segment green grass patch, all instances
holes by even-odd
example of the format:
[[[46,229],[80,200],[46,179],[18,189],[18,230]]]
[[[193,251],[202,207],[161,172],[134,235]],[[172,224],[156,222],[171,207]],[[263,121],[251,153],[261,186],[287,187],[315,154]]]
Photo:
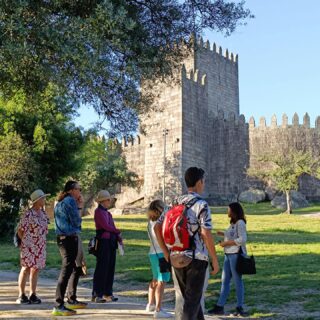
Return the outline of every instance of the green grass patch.
[[[320,220],[302,216],[302,214],[313,212],[320,212],[320,205],[314,203],[311,207],[297,210],[291,215],[281,214],[281,210],[272,208],[268,202],[256,205],[244,205],[248,219],[249,251],[255,254],[257,265],[257,276],[245,276],[246,303],[256,317],[275,317],[278,312],[295,302],[299,304],[300,312],[305,312],[301,316],[305,318],[312,318],[314,313],[319,311],[319,300],[320,288],[319,284],[320,274],[319,264],[320,258]],[[147,283],[151,276],[148,257],[149,243],[146,229],[147,221],[143,215],[115,216],[117,227],[122,230],[125,244],[125,257],[118,257],[117,264],[117,272],[120,276],[121,281],[136,283]],[[0,244],[1,252],[1,269],[13,269],[18,271],[19,265],[19,251],[14,248],[11,239]],[[47,268],[60,268],[60,256],[57,248],[52,224],[51,223],[48,238],[48,249]],[[226,207],[212,207],[212,216],[214,231],[226,229],[229,223],[226,213]],[[220,275],[211,279],[208,292],[207,305],[211,306],[218,298],[220,287]],[[83,229],[82,238],[86,249],[88,241],[94,234],[94,225],[92,217],[86,217],[83,222]],[[87,255],[88,268],[94,268],[95,260],[93,256]],[[229,301],[230,305],[235,305],[235,295],[232,291]],[[223,255],[222,249],[218,246],[219,259],[222,267]],[[135,288],[128,288],[129,291]]]

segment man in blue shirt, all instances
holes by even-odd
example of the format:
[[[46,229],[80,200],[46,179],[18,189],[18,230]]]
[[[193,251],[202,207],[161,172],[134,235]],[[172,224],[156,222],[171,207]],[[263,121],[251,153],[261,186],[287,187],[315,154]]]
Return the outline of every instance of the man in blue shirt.
[[[55,229],[57,237],[57,242],[62,259],[62,265],[56,291],[56,304],[52,312],[52,315],[57,316],[67,316],[76,314],[75,309],[80,309],[84,308],[88,305],[77,300],[76,292],[79,279],[82,271],[81,268],[76,266],[76,260],[78,252],[78,247],[79,235],[81,231],[81,223],[82,221],[79,210],[81,210],[82,202],[81,188],[76,181],[68,181],[63,191],[58,198],[58,202],[54,209],[55,225]],[[64,299],[67,287],[71,288],[69,293],[68,291],[67,306],[64,305]]]

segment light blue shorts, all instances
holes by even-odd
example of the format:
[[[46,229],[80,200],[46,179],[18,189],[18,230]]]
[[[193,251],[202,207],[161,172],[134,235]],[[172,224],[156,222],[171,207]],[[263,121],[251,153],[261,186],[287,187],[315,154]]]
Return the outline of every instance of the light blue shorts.
[[[149,254],[149,258],[150,260],[153,279],[154,280],[165,282],[169,282],[170,280],[170,274],[169,272],[165,273],[161,273],[160,271],[159,262],[159,258],[161,258],[165,256],[161,253],[157,254]]]

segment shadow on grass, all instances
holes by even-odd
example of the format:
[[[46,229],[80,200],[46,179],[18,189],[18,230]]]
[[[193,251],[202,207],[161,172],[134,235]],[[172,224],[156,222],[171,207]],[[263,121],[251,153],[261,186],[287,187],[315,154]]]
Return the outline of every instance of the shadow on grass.
[[[288,230],[278,229],[274,229],[272,230],[268,230],[268,232],[250,232],[249,234],[250,242],[257,244],[297,244],[320,243],[320,234],[315,232],[310,232],[292,229]]]

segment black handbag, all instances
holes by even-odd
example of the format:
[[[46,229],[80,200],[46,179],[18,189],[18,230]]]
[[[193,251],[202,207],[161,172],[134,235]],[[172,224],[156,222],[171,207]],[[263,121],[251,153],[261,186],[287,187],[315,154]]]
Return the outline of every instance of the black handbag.
[[[151,233],[149,227],[150,229],[150,225],[148,222],[148,228],[147,226],[148,234],[155,252],[158,258],[159,262],[160,273],[164,273],[171,272],[171,263],[167,261],[164,257],[159,257],[159,256],[156,250],[152,237]]]
[[[256,270],[255,259],[253,255],[249,256],[245,255],[242,250],[241,246],[238,255],[238,256],[236,268],[237,272],[242,275],[251,275],[256,274]]]

